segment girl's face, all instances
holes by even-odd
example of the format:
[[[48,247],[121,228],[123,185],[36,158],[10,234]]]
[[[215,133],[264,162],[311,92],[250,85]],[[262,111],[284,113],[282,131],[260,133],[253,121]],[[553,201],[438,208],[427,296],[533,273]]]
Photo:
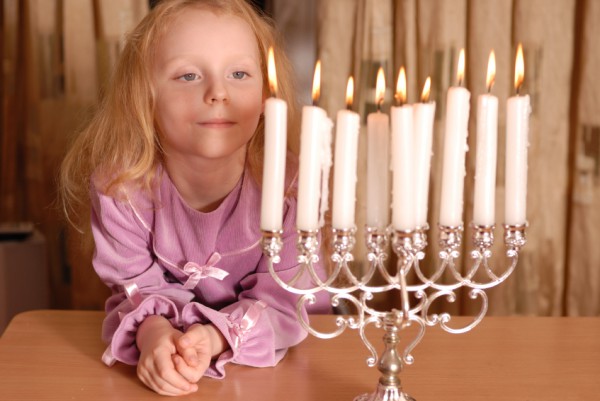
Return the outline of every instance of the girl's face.
[[[263,109],[263,85],[257,41],[249,25],[242,19],[233,15],[217,14],[207,10],[192,9],[177,17],[158,46],[153,69],[153,76],[156,87],[156,120],[161,132],[161,142],[167,159],[176,158],[186,162],[199,158],[206,161],[215,160],[244,160],[246,145],[253,135]]]

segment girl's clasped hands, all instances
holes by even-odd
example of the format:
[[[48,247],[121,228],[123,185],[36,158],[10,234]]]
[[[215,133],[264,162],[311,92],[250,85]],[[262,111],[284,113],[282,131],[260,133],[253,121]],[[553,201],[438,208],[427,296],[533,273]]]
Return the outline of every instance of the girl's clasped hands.
[[[138,331],[137,338],[137,344],[140,351],[140,357],[137,368],[138,376],[142,382],[159,393],[165,395],[181,395],[197,391],[197,382],[201,379],[209,365],[212,357],[218,355],[222,352],[225,342],[220,333],[211,325],[194,324],[184,333],[172,327],[171,322],[160,316],[150,316],[144,320]]]

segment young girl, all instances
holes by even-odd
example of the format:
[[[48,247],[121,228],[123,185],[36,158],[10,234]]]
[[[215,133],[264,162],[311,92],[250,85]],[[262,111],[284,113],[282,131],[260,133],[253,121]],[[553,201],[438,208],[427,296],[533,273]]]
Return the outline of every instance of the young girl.
[[[296,297],[280,288],[270,276],[260,245],[260,188],[263,136],[263,105],[268,92],[266,57],[268,46],[277,44],[273,26],[243,0],[162,0],[130,35],[104,100],[89,126],[77,139],[63,163],[61,182],[65,207],[70,211],[79,203],[91,203],[91,229],[95,242],[94,269],[113,292],[106,304],[107,316],[103,325],[103,339],[110,344],[102,359],[109,365],[117,361],[136,365],[139,379],[161,395],[182,395],[197,391],[197,381],[203,376],[223,378],[227,362],[256,366],[274,366],[284,355],[287,348],[300,342],[306,335],[296,319]],[[277,266],[282,278],[292,278],[297,268],[295,245],[295,199],[291,196],[296,184],[294,161],[288,163],[282,260]],[[289,130],[297,134],[298,114],[290,83],[290,66],[282,52],[276,49],[279,95],[290,105]],[[309,312],[329,312],[328,298],[319,297]]]

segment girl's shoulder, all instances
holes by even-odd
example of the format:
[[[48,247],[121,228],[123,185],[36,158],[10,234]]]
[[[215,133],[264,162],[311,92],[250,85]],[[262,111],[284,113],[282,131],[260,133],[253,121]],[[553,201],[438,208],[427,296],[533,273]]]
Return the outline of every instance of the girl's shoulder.
[[[129,208],[139,219],[143,215],[149,217],[152,211],[160,207],[161,201],[161,188],[166,175],[163,171],[162,167],[159,165],[146,175],[148,179],[144,181],[123,181],[118,178],[116,174],[108,174],[98,171],[93,173],[90,180],[90,188],[92,199],[104,199],[122,207]]]
[[[97,169],[91,174],[90,183],[92,190],[107,196],[118,198],[135,193],[142,196],[151,197],[153,193],[160,184],[163,177],[163,168],[161,164],[158,164],[145,173],[141,179],[129,179],[126,174],[120,171],[107,171],[104,169]]]

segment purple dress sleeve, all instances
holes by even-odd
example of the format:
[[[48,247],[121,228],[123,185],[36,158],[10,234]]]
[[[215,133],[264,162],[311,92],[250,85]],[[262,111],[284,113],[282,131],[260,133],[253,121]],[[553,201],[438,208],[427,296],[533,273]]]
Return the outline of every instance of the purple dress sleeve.
[[[161,315],[168,318],[175,328],[179,326],[179,311],[194,298],[193,291],[183,289],[181,285],[169,284],[164,278],[164,271],[152,256],[150,234],[139,224],[134,215],[134,210],[128,202],[117,200],[92,189],[91,194],[92,206],[91,225],[95,243],[95,251],[93,259],[93,266],[100,278],[112,291],[112,295],[107,299],[105,307],[107,314],[103,324],[102,339],[110,345],[103,357],[104,363],[111,364],[117,360],[129,364],[136,364],[140,354],[135,344],[137,328],[147,315]]]

